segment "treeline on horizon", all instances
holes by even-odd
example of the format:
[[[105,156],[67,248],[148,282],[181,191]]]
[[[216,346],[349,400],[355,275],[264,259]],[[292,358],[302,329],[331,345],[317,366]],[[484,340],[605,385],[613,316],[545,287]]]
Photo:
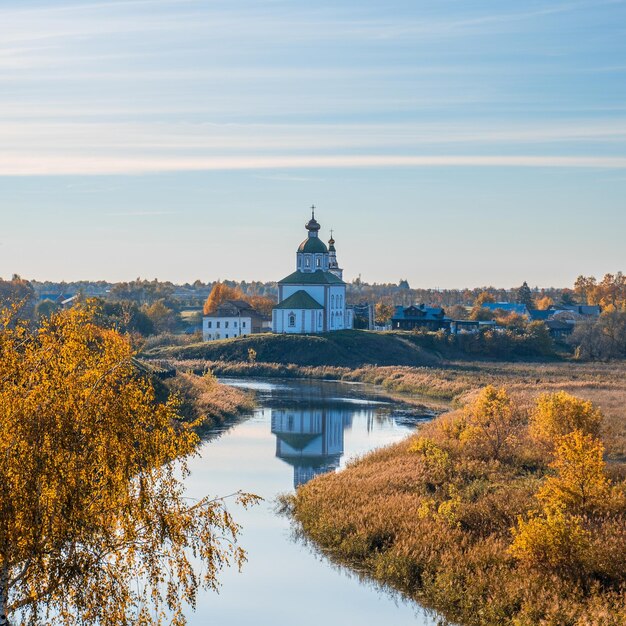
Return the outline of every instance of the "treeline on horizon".
[[[277,282],[221,280],[204,282],[198,279],[192,283],[177,283],[139,278],[126,282],[90,281],[49,281],[27,280],[15,274],[11,280],[0,279],[0,297],[4,299],[9,292],[27,298],[31,289],[34,297],[66,295],[71,296],[79,294],[85,297],[95,296],[112,301],[128,300],[142,304],[151,304],[158,300],[165,300],[175,307],[201,307],[216,285],[222,284],[240,291],[245,295],[277,299]],[[442,307],[449,307],[457,305],[472,306],[480,294],[488,293],[498,302],[515,301],[520,286],[505,288],[489,286],[470,287],[456,289],[412,288],[406,279],[401,279],[396,283],[368,283],[359,277],[347,283],[347,304],[387,302],[404,306],[416,303]],[[600,282],[593,277],[580,276],[572,287],[531,287],[530,290],[535,303],[549,297],[555,304],[601,304],[608,292],[618,293],[626,288],[626,278],[620,271],[615,274],[606,274]]]

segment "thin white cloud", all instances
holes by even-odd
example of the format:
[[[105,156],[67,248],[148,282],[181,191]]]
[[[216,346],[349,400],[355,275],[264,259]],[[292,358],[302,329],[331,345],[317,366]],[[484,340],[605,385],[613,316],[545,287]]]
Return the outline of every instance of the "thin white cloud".
[[[160,216],[173,215],[176,213],[173,211],[157,211],[148,210],[144,211],[119,211],[113,212],[103,213],[103,216],[108,217],[149,217]]]
[[[289,169],[327,169],[409,167],[491,167],[578,168],[626,169],[626,157],[578,156],[476,155],[435,155],[431,156],[383,155],[285,156],[244,156],[168,158],[148,157],[129,158],[85,157],[80,158],[48,156],[7,158],[0,155],[0,176],[51,176],[74,175],[135,175],[166,172]]]

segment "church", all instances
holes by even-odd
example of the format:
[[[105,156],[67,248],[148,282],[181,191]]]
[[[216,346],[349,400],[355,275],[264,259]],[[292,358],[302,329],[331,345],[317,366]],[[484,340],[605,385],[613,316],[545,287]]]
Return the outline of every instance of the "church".
[[[272,332],[294,334],[319,333],[352,328],[353,322],[353,311],[346,307],[346,284],[343,280],[343,270],[339,268],[336,255],[335,242],[331,234],[328,246],[319,238],[320,225],[315,218],[315,207],[312,207],[312,215],[305,227],[308,232],[306,238],[299,246],[296,253],[296,271],[278,282],[278,303],[272,314]]]

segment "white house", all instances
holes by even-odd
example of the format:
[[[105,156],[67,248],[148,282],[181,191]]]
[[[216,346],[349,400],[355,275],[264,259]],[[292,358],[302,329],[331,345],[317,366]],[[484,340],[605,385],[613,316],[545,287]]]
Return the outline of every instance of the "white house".
[[[203,317],[203,341],[209,341],[244,336],[254,333],[270,331],[270,322],[243,300],[229,300],[220,305],[214,313]]]
[[[343,270],[339,267],[336,256],[335,241],[331,235],[328,248],[319,237],[320,224],[316,221],[313,208],[311,220],[305,225],[309,235],[298,247],[296,255],[296,271],[278,282],[278,305],[273,309],[272,320],[272,330],[276,333],[290,333],[297,334],[325,332],[353,328],[353,311],[346,308],[346,285],[342,278]]]

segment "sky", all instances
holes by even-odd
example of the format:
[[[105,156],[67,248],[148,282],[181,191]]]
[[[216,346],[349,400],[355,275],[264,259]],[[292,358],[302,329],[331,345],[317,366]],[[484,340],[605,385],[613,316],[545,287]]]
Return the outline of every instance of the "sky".
[[[73,0],[3,0],[0,4],[0,275],[45,280],[130,280],[138,277],[188,283],[198,279],[278,280],[292,271],[312,202],[325,239],[334,228],[338,257],[346,279],[393,283],[406,277],[412,287],[447,288],[495,285],[570,286],[579,274],[600,276],[626,268],[626,1],[620,0],[404,0]]]

